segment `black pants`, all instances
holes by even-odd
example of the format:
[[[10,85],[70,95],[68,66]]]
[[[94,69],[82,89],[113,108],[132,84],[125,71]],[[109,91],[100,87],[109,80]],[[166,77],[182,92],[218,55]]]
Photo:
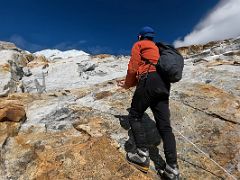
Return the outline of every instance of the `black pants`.
[[[144,128],[142,124],[142,117],[147,108],[150,107],[153,113],[156,123],[157,128],[163,141],[163,145],[165,156],[167,163],[172,164],[176,164],[177,162],[176,147],[176,143],[175,139],[170,123],[169,97],[170,88],[170,84],[164,82],[157,72],[153,72],[148,74],[148,76],[143,76],[140,80],[137,86],[133,97],[129,114],[129,120],[135,141],[138,148],[147,148],[148,144],[148,139],[147,141]]]

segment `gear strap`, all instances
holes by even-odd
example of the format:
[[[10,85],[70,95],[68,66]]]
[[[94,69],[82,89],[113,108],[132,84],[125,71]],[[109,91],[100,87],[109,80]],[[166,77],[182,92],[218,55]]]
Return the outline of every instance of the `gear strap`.
[[[149,65],[145,78],[144,86],[146,85],[147,77],[148,79],[149,71],[152,64],[155,68],[156,66],[157,65],[151,62],[147,59],[142,58],[142,59],[146,64],[150,64]]]

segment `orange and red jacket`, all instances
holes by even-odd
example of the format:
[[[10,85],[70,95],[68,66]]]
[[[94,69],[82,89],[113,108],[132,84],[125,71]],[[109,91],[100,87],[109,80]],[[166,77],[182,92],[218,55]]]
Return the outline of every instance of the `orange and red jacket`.
[[[128,87],[132,87],[136,85],[138,81],[138,78],[143,74],[147,73],[149,68],[149,72],[153,72],[157,70],[156,69],[152,64],[151,66],[147,63],[143,60],[146,59],[155,64],[156,64],[160,56],[158,47],[157,47],[153,41],[147,40],[140,40],[133,45],[131,52],[131,57],[128,66],[127,75],[125,81],[125,85]]]

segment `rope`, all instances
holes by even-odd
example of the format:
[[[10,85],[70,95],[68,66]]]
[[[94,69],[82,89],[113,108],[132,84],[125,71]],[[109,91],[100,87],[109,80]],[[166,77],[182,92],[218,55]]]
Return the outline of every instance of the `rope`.
[[[208,154],[207,154],[202,150],[195,144],[192,142],[179,131],[176,128],[172,127],[172,129],[178,133],[178,134],[182,136],[184,140],[185,140],[192,145],[205,156],[209,159],[216,165],[225,172],[228,176],[234,180],[236,180],[238,179],[231,174],[224,168],[218,163],[213,159],[208,156]],[[104,111],[106,112],[93,108],[95,110],[99,111],[99,112],[115,116],[113,113],[108,112]]]
[[[224,178],[214,173],[209,170],[204,168],[201,166],[197,164],[195,164],[189,161],[182,157],[179,157],[178,155],[178,159],[182,160],[182,161],[191,165],[197,168],[199,168],[207,172],[212,174],[214,176],[222,180],[224,180]],[[165,153],[162,151],[161,151],[161,152]]]
[[[230,177],[235,180],[236,180],[238,179],[231,174],[224,168],[218,163],[214,160],[207,155],[209,154],[207,154],[203,151],[195,144],[192,142],[179,131],[175,128],[173,127],[172,127],[174,131],[175,131],[180,135],[189,143],[192,145],[199,151],[203,154],[209,159],[216,165],[221,169]]]

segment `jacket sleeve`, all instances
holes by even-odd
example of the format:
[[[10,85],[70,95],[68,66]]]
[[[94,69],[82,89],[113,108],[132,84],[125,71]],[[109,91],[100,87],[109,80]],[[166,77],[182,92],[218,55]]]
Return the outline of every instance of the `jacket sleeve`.
[[[141,59],[140,52],[140,46],[136,43],[135,43],[131,51],[131,56],[128,66],[127,75],[125,81],[125,85],[129,88],[135,86],[136,86],[137,82],[137,74],[139,66],[139,63]]]

